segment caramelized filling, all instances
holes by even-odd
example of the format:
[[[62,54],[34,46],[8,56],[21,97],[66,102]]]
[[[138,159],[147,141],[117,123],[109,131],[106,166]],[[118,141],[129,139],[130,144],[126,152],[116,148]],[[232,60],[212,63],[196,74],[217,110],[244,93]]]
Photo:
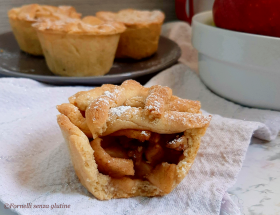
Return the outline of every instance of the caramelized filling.
[[[121,130],[107,136],[97,138],[91,142],[99,172],[110,176],[114,180],[138,179],[147,180],[160,189],[165,193],[171,192],[174,181],[176,177],[176,166],[184,157],[183,152],[188,146],[187,138],[182,133],[172,134],[159,134],[148,131],[131,130]]]
[[[79,110],[83,117],[85,118],[85,111]]]
[[[129,130],[121,130],[97,140],[93,140],[91,144],[95,152],[96,163],[97,163],[99,172],[110,176],[113,178],[122,178],[124,177],[134,179],[148,180],[153,184],[162,190],[167,193],[171,191],[172,186],[176,173],[176,166],[184,157],[183,152],[187,145],[186,142],[180,140],[184,138],[183,133],[173,134],[158,134],[147,131]]]
[[[183,150],[179,151],[166,147],[167,143],[173,141],[177,137],[183,135],[179,134],[159,135],[160,134],[153,133],[150,139],[146,141],[142,142],[136,139],[129,138],[125,136],[108,136],[102,137],[101,147],[112,157],[119,158],[132,159],[135,167],[143,165],[152,167],[152,170],[157,164],[161,163],[166,162],[170,164],[179,164],[180,158],[183,154]],[[136,168],[135,170],[135,174],[138,176]],[[154,141],[155,138],[158,138],[158,140]]]

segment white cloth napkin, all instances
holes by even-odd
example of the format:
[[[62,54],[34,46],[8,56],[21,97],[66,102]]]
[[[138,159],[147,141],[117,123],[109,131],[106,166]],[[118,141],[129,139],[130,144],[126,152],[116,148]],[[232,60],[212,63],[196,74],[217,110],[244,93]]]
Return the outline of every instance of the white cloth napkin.
[[[207,111],[243,119],[249,115],[251,121],[255,115],[256,122],[224,118],[218,115],[214,115],[210,126],[202,140],[201,146],[195,162],[188,175],[172,193],[164,197],[158,198],[146,198],[142,197],[104,201],[96,200],[79,182],[72,167],[67,148],[56,121],[57,112],[55,106],[67,101],[68,97],[78,91],[89,89],[84,87],[55,87],[46,85],[27,79],[0,78],[0,146],[1,150],[0,161],[1,174],[0,181],[0,200],[5,203],[18,205],[30,203],[34,205],[52,205],[68,204],[71,208],[40,209],[16,208],[15,210],[21,214],[50,214],[54,213],[77,214],[115,214],[119,215],[134,214],[219,214],[222,200],[228,188],[233,185],[243,162],[252,135],[268,140],[274,138],[280,127],[280,114],[277,112],[244,108],[227,101],[211,93],[200,81],[196,74],[183,65],[177,65],[155,77],[147,85],[159,84],[171,86],[176,95],[186,98],[199,99],[202,103],[202,107]],[[238,214],[238,207],[231,202],[231,214]]]
[[[252,136],[267,140],[271,140],[275,138],[280,129],[280,112],[245,108],[225,100],[215,95],[206,88],[195,73],[183,64],[179,64],[159,74],[150,81],[147,86],[155,84],[167,85],[173,89],[173,93],[181,97],[201,101],[204,110],[214,115],[210,125],[202,140],[200,149],[193,165],[187,176],[175,190],[167,196],[151,198],[139,197],[127,199],[118,199],[107,201],[98,201],[81,185],[76,176],[70,160],[68,150],[56,121],[57,111],[55,105],[67,102],[68,97],[81,90],[86,90],[90,87],[56,87],[43,84],[28,79],[0,78],[0,167],[1,171],[0,182],[0,200],[5,204],[20,214],[66,214],[123,215],[162,214],[166,215],[181,214],[201,214],[205,215],[219,214],[221,206],[229,214],[240,214],[239,209],[226,193],[227,189],[233,185],[239,172]],[[12,204],[17,205],[26,205],[32,202],[32,208],[13,208]],[[70,208],[51,208],[54,204],[59,205],[70,205]],[[186,64],[193,64],[193,59],[184,58]],[[43,207],[44,205],[50,208],[33,208],[34,206]],[[168,33],[173,32],[170,27],[168,31],[164,28]]]

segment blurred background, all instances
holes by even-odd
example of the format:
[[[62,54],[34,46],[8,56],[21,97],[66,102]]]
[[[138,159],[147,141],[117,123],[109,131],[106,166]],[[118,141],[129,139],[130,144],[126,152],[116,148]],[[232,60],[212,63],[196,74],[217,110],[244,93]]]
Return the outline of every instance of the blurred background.
[[[214,1],[215,0],[193,0],[194,12],[195,13],[201,12],[203,11],[212,10],[213,5]]]
[[[194,13],[207,10],[211,10],[214,0],[36,0],[38,1],[30,0],[0,0],[0,34],[5,32],[10,31],[10,27],[7,15],[7,11],[14,7],[19,7],[25,4],[30,4],[34,3],[52,5],[56,6],[61,5],[70,5],[75,7],[78,12],[83,14],[83,16],[90,15],[94,15],[97,11],[104,10],[116,11],[127,8],[143,9],[152,10],[157,9],[161,10],[165,13],[166,17],[165,22],[178,20],[176,14],[175,3],[178,4],[178,2],[185,2],[185,8],[180,8],[183,13],[187,13],[189,5],[192,1],[193,9]]]
[[[166,21],[176,20],[175,5],[175,0],[35,0],[37,1],[31,0],[0,0],[0,21],[1,19],[0,28],[0,33],[8,32],[10,28],[7,15],[7,11],[14,7],[18,7],[26,4],[30,4],[34,3],[52,5],[56,6],[63,5],[70,5],[76,8],[77,12],[82,13],[83,16],[90,15],[94,15],[98,11],[104,10],[117,11],[127,8],[144,9],[152,10],[155,9],[160,9],[165,13],[166,17]]]

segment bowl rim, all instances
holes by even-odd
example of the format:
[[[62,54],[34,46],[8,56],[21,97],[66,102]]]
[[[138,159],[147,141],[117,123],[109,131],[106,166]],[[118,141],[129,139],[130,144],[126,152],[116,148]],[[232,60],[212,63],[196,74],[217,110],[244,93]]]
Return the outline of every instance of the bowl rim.
[[[212,10],[194,15],[192,27],[192,44],[198,51],[199,74],[201,79],[206,86],[218,95],[231,101],[251,107],[279,110],[279,85],[280,75],[279,71],[280,65],[280,44],[279,42],[280,38],[267,36],[235,31],[219,28],[213,25],[213,19]],[[266,93],[261,93],[255,90],[255,86]],[[232,91],[233,86],[239,90]],[[262,95],[261,101],[257,98]],[[257,78],[262,84],[255,80]]]
[[[212,10],[208,10],[210,11],[205,11],[197,14],[194,16],[192,20],[193,24],[201,25],[209,29],[211,29],[216,28],[218,31],[223,32],[230,34],[235,34],[242,35],[246,37],[251,37],[267,39],[272,40],[280,41],[280,37],[276,37],[264,35],[250,33],[237,31],[226,29],[220,28],[216,26],[214,26],[207,24],[206,23],[199,20],[200,18],[205,17],[210,20],[207,21],[210,21],[214,23],[213,17],[213,13]]]
[[[237,64],[243,67],[248,67],[256,69],[256,70],[270,72],[278,75],[280,64],[279,58],[280,60],[280,38],[246,33],[222,29],[211,25],[213,19],[212,10],[195,15],[192,25],[192,45],[198,50],[199,54],[210,56],[214,59]]]

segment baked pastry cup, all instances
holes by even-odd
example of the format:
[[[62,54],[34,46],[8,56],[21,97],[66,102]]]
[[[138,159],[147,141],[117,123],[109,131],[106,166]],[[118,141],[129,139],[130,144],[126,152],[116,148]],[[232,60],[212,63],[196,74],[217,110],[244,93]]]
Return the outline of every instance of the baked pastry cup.
[[[36,29],[43,51],[49,69],[55,74],[63,76],[74,76],[78,77],[89,76],[100,76],[106,74],[112,66],[120,35],[126,28],[123,24],[114,22],[106,23],[95,17],[87,17],[82,20],[62,20],[54,22],[41,22],[33,25]]]
[[[64,137],[68,144],[74,169],[81,182],[97,199],[104,200],[115,198],[126,198],[136,196],[160,196],[170,193],[182,180],[187,174],[193,163],[200,145],[200,141],[210,122],[212,116],[201,115],[199,102],[179,98],[172,95],[172,91],[169,87],[153,86],[147,89],[131,79],[124,82],[121,86],[107,85],[78,93],[69,98],[69,103],[56,106],[60,113],[57,120]]]
[[[43,55],[43,53],[36,31],[32,26],[36,22],[44,20],[44,19],[57,20],[69,18],[75,18],[79,19],[82,15],[76,12],[75,8],[68,6],[61,6],[57,7],[44,5],[31,4],[29,5],[25,5],[21,7],[11,9],[8,13],[10,24],[12,28],[15,37],[19,45],[21,50],[27,53],[34,55]]]
[[[158,48],[159,37],[161,32],[161,27],[165,17],[161,11],[142,11],[130,9],[125,9],[127,10],[122,10],[117,13],[108,12],[102,11],[96,13],[96,16],[104,20],[111,21],[113,20],[118,22],[122,22],[127,28],[125,32],[121,34],[120,40],[116,54],[116,58],[127,58],[140,59],[145,58],[150,56],[156,52]]]

